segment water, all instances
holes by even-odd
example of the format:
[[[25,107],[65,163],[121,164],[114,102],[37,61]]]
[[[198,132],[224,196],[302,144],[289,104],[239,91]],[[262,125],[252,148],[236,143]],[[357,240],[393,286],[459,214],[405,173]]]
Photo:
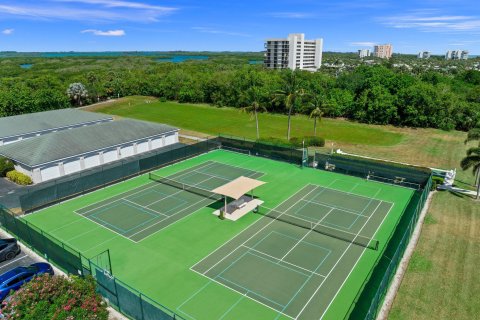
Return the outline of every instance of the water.
[[[20,67],[23,69],[29,69],[33,67],[33,64],[29,64],[25,63],[26,64],[20,64]]]
[[[207,60],[210,58],[207,56],[193,56],[186,55],[182,56],[174,56],[167,58],[162,58],[155,60],[158,62],[168,62],[179,63],[184,62],[188,60]]]
[[[249,60],[249,64],[254,65],[262,64],[265,62],[262,60]]]

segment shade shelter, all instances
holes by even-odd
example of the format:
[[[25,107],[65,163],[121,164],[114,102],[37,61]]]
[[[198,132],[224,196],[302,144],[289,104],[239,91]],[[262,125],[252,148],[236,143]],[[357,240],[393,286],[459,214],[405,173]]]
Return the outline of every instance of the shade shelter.
[[[265,182],[243,176],[238,178],[213,190],[211,192],[224,196],[225,202],[223,211],[232,215],[232,220],[236,220],[262,203],[262,201],[255,199],[253,195],[254,189],[266,183]],[[235,200],[227,205],[227,197]],[[234,208],[233,212],[228,212],[228,207]],[[251,197],[246,197],[246,194],[251,192]]]

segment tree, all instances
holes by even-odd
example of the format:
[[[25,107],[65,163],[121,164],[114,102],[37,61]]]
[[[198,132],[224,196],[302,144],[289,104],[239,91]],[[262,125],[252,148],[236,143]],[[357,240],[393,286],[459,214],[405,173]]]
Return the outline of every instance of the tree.
[[[302,97],[305,93],[304,89],[300,87],[300,84],[297,77],[297,71],[288,71],[284,73],[284,78],[283,89],[275,91],[274,96],[274,101],[276,102],[281,101],[284,105],[288,111],[288,119],[287,140],[290,141],[291,122],[291,118],[292,112],[295,106],[298,99]]]
[[[480,148],[480,128],[474,128],[468,131],[467,137],[464,142],[466,144],[472,141],[479,141],[478,145]],[[480,171],[480,170],[478,170],[474,173],[475,175],[475,186],[479,187]]]
[[[246,91],[247,98],[249,101],[249,106],[242,108],[242,111],[249,113],[254,115],[256,123],[256,136],[258,141],[260,139],[259,128],[258,116],[258,112],[264,112],[268,110],[264,107],[266,106],[261,105],[259,101],[260,97],[260,91],[258,87],[254,86],[253,86]]]
[[[82,106],[82,100],[87,98],[88,96],[88,92],[84,85],[81,83],[74,83],[70,84],[67,90],[67,94],[70,98],[72,100],[79,106]]]
[[[460,164],[463,171],[470,169],[471,167],[473,171],[473,175],[478,175],[480,168],[480,147],[473,147],[469,149],[468,148],[466,157],[462,159]],[[477,184],[477,190],[476,199],[478,200],[480,196],[480,184]]]
[[[310,114],[310,118],[313,118],[314,120],[314,136],[316,136],[316,132],[317,120],[318,119],[319,123],[321,120],[323,115],[323,111],[318,107],[317,107],[313,109]]]

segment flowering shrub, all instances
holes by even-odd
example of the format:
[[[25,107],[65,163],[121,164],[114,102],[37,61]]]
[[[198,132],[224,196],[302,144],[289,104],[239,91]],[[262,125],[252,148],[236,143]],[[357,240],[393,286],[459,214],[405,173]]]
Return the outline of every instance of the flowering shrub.
[[[105,302],[102,299],[95,291],[95,284],[93,278],[89,277],[85,278],[73,277],[68,278],[57,276],[51,276],[46,274],[35,278],[20,289],[14,293],[3,302],[1,312],[6,319],[12,319],[39,320],[48,319],[56,320],[95,319],[101,320],[108,319],[108,313]]]

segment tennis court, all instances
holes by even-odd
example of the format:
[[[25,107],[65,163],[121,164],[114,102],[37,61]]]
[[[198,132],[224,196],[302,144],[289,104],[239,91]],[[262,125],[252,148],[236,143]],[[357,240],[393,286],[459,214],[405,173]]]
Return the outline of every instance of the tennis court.
[[[348,275],[365,250],[377,250],[379,243],[373,238],[392,207],[392,203],[316,185],[309,184],[274,209],[260,208],[259,213],[265,217],[191,268],[191,269],[216,283],[227,287],[276,311],[281,315],[294,319],[318,319],[333,300]],[[190,297],[179,309],[189,315],[194,314],[197,319],[196,299],[200,299],[210,290],[208,285]]]
[[[106,228],[135,242],[140,241],[149,236],[196,211],[221,199],[210,191],[241,176],[255,178],[260,177],[262,173],[213,161],[208,161],[194,167],[176,173],[167,177],[163,177],[154,173],[150,174],[151,183],[76,210],[76,213]]]
[[[385,248],[414,191],[410,189],[268,159],[228,150],[216,150],[152,172],[46,208],[22,218],[90,258],[109,249],[114,276],[151,299],[172,310],[181,318],[191,320],[214,319],[347,319],[358,296]],[[241,176],[259,179],[267,183],[255,190],[255,196],[264,202],[257,213],[248,213],[237,221],[221,220],[212,213],[224,204],[212,190]],[[130,301],[118,300],[121,309],[131,308]]]

